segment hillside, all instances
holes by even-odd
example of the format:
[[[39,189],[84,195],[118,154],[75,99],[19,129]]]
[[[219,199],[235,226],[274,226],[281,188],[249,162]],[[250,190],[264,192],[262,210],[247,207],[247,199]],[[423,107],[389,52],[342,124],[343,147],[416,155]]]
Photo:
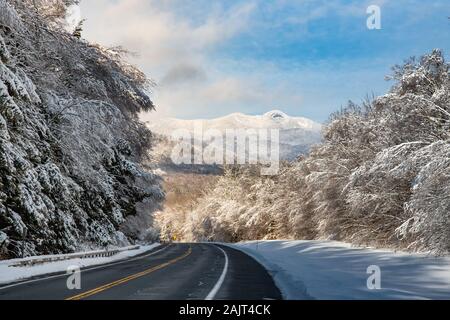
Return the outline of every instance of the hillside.
[[[70,30],[65,20],[67,7],[77,1],[13,0],[0,0],[0,257],[19,257],[47,253],[61,253],[110,245],[123,245],[151,234],[151,221],[148,214],[158,206],[163,197],[158,177],[143,170],[139,163],[145,159],[152,142],[151,133],[137,119],[138,112],[155,108],[146,94],[149,83],[144,74],[123,60],[124,50],[119,48],[107,49],[80,39],[80,29]]]

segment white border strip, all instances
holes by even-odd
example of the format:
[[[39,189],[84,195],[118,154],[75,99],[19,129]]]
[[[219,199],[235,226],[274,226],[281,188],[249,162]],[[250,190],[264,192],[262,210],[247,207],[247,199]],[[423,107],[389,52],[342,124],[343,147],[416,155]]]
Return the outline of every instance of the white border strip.
[[[224,255],[225,259],[225,262],[223,270],[221,275],[219,279],[213,288],[210,292],[206,297],[205,300],[213,300],[220,289],[225,279],[228,269],[228,256],[224,250],[216,245],[215,246],[220,250],[221,250]]]

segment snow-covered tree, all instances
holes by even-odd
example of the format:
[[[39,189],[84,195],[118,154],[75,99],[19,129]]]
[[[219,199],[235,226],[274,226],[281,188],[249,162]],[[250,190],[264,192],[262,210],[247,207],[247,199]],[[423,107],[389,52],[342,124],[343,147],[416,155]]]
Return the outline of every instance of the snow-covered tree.
[[[419,59],[410,59],[400,66],[394,67],[391,79],[396,81],[390,92],[383,96],[368,100],[360,105],[350,102],[346,108],[332,115],[323,132],[324,142],[312,149],[308,156],[300,158],[292,163],[284,165],[280,174],[274,177],[260,177],[251,168],[231,169],[207,195],[198,201],[197,207],[183,215],[184,228],[180,229],[188,240],[200,239],[233,241],[265,238],[334,239],[357,243],[415,250],[429,250],[439,253],[450,251],[450,97],[449,66],[440,50],[435,50]],[[164,218],[164,226],[170,225],[174,219],[180,219],[180,215],[174,214]]]
[[[106,48],[86,42],[66,30],[65,17],[68,6],[77,4],[76,0],[0,0],[0,255],[5,256],[23,256],[40,253],[55,253],[71,251],[86,247],[125,244],[145,236],[143,232],[152,228],[151,213],[157,209],[164,196],[157,176],[142,169],[140,163],[146,159],[148,150],[152,145],[152,135],[138,119],[138,112],[155,108],[147,93],[152,84],[142,72],[124,61],[125,50],[118,48]],[[141,228],[137,230],[135,219],[139,219]]]

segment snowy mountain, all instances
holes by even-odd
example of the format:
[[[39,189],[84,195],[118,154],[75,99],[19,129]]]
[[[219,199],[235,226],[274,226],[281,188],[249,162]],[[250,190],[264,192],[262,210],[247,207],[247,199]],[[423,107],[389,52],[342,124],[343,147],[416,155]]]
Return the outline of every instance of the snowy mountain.
[[[235,113],[222,117],[214,119],[184,120],[172,118],[167,118],[151,123],[147,123],[148,128],[156,133],[170,137],[176,130],[183,129],[189,131],[194,138],[194,128],[202,127],[203,132],[211,129],[220,131],[225,134],[225,130],[252,129],[256,130],[255,135],[259,129],[279,129],[280,135],[280,155],[281,159],[290,160],[294,159],[301,154],[307,153],[311,146],[321,141],[321,125],[309,119],[301,117],[292,117],[279,110],[274,110],[261,115],[248,115],[241,113]],[[270,141],[270,134],[268,138]]]

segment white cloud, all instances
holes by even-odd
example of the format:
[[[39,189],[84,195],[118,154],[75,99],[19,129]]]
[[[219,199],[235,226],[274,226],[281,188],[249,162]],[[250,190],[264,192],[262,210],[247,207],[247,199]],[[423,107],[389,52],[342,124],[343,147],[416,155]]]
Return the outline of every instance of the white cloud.
[[[119,0],[114,2],[106,0],[96,0],[83,3],[88,20],[85,33],[88,38],[112,45],[119,44],[138,52],[145,67],[158,66],[201,59],[205,57],[205,52],[212,49],[231,38],[245,28],[254,7],[253,3],[247,3],[213,15],[205,14],[202,21],[198,23],[193,22],[186,11],[186,16],[182,16],[171,11],[171,7],[167,5],[161,7],[161,1],[153,0]],[[179,1],[165,1],[175,6]]]
[[[225,9],[217,6],[206,9],[200,6],[194,9],[198,12],[176,12],[176,8],[182,4],[179,0],[120,0],[116,1],[104,0],[82,1],[83,13],[87,19],[84,35],[87,39],[111,46],[120,45],[139,55],[131,60],[144,70],[158,84],[153,97],[161,114],[178,115],[178,109],[186,108],[188,99],[196,101],[195,105],[190,101],[189,107],[204,109],[210,100],[212,109],[214,101],[219,100],[225,104],[243,96],[243,82],[238,85],[232,84],[233,80],[224,80],[217,67],[210,58],[210,54],[214,52],[225,43],[248,28],[256,3],[246,2]],[[213,96],[214,92],[218,94],[217,98]]]
[[[330,64],[321,67],[305,65],[306,61],[298,61],[301,67],[290,64],[288,70],[283,65],[275,65],[256,59],[248,62],[248,56],[240,57],[237,53],[220,55],[223,49],[229,49],[228,44],[244,33],[256,35],[254,48],[259,49],[265,54],[267,49],[265,41],[273,41],[276,48],[279,44],[272,30],[292,30],[296,39],[307,35],[299,33],[298,23],[306,26],[309,22],[333,15],[354,17],[359,15],[363,18],[362,25],[365,25],[365,3],[376,3],[381,4],[387,0],[352,1],[343,6],[341,0],[318,1],[308,0],[278,0],[271,2],[263,0],[240,1],[178,0],[86,0],[81,3],[83,15],[87,19],[83,36],[88,39],[106,45],[121,45],[139,55],[131,60],[147,73],[158,84],[152,97],[157,106],[158,114],[144,116],[145,121],[159,116],[196,117],[214,117],[237,111],[252,113],[262,113],[277,107],[295,115],[310,116],[320,121],[348,98],[355,98],[355,87],[372,84],[375,77],[382,81],[383,76],[371,70],[373,63],[350,61],[343,68]],[[350,82],[352,75],[346,70],[356,63],[365,67],[357,77],[362,80]],[[291,29],[277,28],[285,24],[296,25]],[[271,37],[264,37],[264,32],[271,32]],[[342,94],[347,97],[342,102]]]

